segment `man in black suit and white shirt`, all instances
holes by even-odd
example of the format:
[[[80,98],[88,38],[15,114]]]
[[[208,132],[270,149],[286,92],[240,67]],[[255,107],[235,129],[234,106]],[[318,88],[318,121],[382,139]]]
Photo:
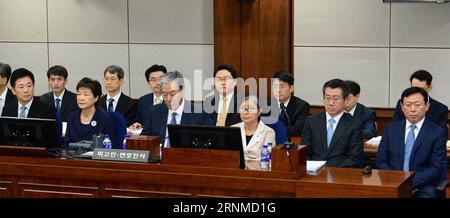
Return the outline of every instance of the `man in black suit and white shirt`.
[[[1,115],[4,106],[9,103],[16,102],[18,101],[12,92],[7,86],[9,80],[11,76],[11,68],[8,64],[2,63],[0,61],[0,113]]]
[[[347,103],[345,106],[345,112],[348,113],[362,123],[363,127],[362,131],[362,135],[363,139],[370,139],[376,136],[376,127],[375,123],[376,119],[376,113],[371,109],[358,102],[360,95],[360,85],[353,81],[347,80],[346,83],[350,90]]]
[[[276,100],[271,102],[276,103],[280,111],[279,119],[286,127],[288,136],[301,136],[303,129],[305,120],[308,115],[310,106],[309,103],[293,95],[294,91],[294,77],[289,72],[283,71],[277,71],[272,77],[272,94]],[[281,108],[281,104],[283,104],[287,113],[287,116]],[[287,117],[289,117],[289,124],[288,121]]]
[[[119,113],[123,115],[127,122],[127,126],[133,124],[135,120],[137,107],[134,101],[128,96],[121,92],[121,87],[124,81],[124,72],[122,68],[115,65],[111,65],[105,69],[104,74],[104,85],[106,90],[108,94],[101,97],[100,102],[100,108],[106,111],[114,111]]]
[[[302,135],[302,144],[307,145],[308,155],[308,160],[325,160],[327,166],[342,167],[357,167],[361,166],[361,158],[363,150],[361,131],[361,123],[344,111],[345,104],[349,93],[349,89],[345,82],[339,79],[334,79],[325,83],[323,87],[323,94],[325,111],[306,118],[304,129]]]
[[[44,101],[54,108],[55,112],[59,114],[63,122],[67,122],[68,115],[72,112],[78,109],[76,97],[76,94],[66,89],[65,87],[67,83],[68,73],[65,67],[57,65],[51,67],[47,72],[48,82],[52,91],[49,92],[41,96],[40,100]]]
[[[46,103],[38,99],[34,99],[34,82],[35,84],[34,75],[30,71],[24,68],[19,68],[12,73],[11,77],[10,82],[12,89],[13,94],[17,97],[17,102],[9,103],[5,105],[2,112],[2,116],[14,117],[25,118],[36,118],[55,119],[55,113],[53,109]]]

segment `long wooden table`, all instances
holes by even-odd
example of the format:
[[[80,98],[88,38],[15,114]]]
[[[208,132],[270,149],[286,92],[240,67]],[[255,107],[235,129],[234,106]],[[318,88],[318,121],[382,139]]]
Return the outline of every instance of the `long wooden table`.
[[[76,160],[28,157],[0,156],[0,197],[83,197],[105,198],[126,197],[257,197],[270,198],[285,197],[289,198],[302,197],[408,197],[411,190],[412,172],[373,170],[372,176],[364,177],[360,169],[342,169],[325,167],[315,176],[306,176],[299,178],[297,173],[279,171],[275,172],[267,171],[174,165],[168,164],[146,163],[128,163],[86,160]]]

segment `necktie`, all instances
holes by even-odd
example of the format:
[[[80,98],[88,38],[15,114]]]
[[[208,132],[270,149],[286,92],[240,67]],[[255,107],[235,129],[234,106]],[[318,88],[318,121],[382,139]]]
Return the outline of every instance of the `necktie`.
[[[416,127],[413,123],[410,127],[410,130],[407,136],[405,144],[405,151],[404,156],[403,169],[404,171],[408,171],[409,169],[409,162],[412,149],[415,141],[415,137],[414,130]]]
[[[57,113],[60,113],[60,105],[61,99],[57,98],[55,100],[55,108]]]
[[[178,113],[174,112],[172,113],[172,117],[170,123],[171,124],[177,124],[176,118],[177,114]],[[168,138],[167,140],[166,147],[169,148],[170,148],[170,139]]]
[[[217,122],[216,126],[225,126],[225,122],[227,114],[227,98],[225,97],[223,97],[223,100],[220,115],[219,113],[219,118]]]
[[[279,119],[287,128],[288,124],[287,117],[284,110],[281,108],[285,107],[283,103],[280,103],[280,112]]]
[[[114,111],[114,107],[113,104],[114,100],[115,99],[112,98],[108,99],[109,104],[108,105],[108,111]]]
[[[154,97],[154,105],[158,105],[158,104],[162,103],[162,100],[159,98]]]
[[[335,121],[333,120],[335,119],[331,118],[328,121],[327,136],[327,147],[329,148],[332,138],[334,131],[333,125]]]
[[[19,116],[21,118],[26,118],[26,113],[27,107],[23,106],[22,105],[20,109],[21,109]]]

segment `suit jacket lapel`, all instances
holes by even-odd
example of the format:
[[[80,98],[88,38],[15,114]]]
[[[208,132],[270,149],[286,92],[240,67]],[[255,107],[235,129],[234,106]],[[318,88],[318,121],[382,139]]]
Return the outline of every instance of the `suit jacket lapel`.
[[[326,112],[321,112],[319,119],[320,119],[320,122],[319,122],[317,127],[315,128],[318,128],[319,137],[320,139],[324,139],[324,142],[322,146],[323,146],[323,150],[326,151],[328,150],[327,145],[327,135],[326,116]]]
[[[63,115],[67,107],[67,106],[69,99],[69,95],[68,90],[65,90],[64,94],[62,98],[61,106],[60,111],[61,116]],[[56,113],[56,110],[55,111]]]
[[[162,109],[162,114],[160,115],[164,118],[160,121],[162,121],[160,129],[160,135],[165,137],[166,135],[167,122],[168,120],[167,121],[168,115],[168,109],[165,105],[163,111]],[[164,142],[165,139],[162,139],[160,140]]]
[[[257,128],[252,137],[247,146],[247,149],[250,149],[258,144],[262,139],[263,128],[260,121]]]
[[[125,103],[124,100],[124,96],[122,95],[124,95],[122,92],[121,94],[116,105],[116,107],[114,111],[117,112],[121,113],[125,111],[123,111],[125,105],[123,104]]]
[[[401,133],[400,134],[400,137],[399,137],[401,140],[398,144],[400,151],[400,159],[402,163],[402,167],[403,165],[403,163],[405,151],[405,136],[406,120],[403,120],[399,123],[398,128],[399,128],[397,132]],[[398,146],[395,144],[393,144],[393,146]]]

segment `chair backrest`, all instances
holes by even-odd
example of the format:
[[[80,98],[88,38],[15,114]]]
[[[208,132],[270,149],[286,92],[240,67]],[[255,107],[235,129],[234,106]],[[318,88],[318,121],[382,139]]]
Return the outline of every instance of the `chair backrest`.
[[[106,112],[108,113],[113,120],[114,122],[114,135],[112,143],[112,148],[119,149],[121,149],[124,138],[127,131],[126,121],[123,115],[119,113],[111,111]]]
[[[271,128],[275,131],[275,137],[276,145],[280,144],[284,144],[287,140],[287,130],[283,123],[277,119],[270,117],[261,117],[262,122]]]

